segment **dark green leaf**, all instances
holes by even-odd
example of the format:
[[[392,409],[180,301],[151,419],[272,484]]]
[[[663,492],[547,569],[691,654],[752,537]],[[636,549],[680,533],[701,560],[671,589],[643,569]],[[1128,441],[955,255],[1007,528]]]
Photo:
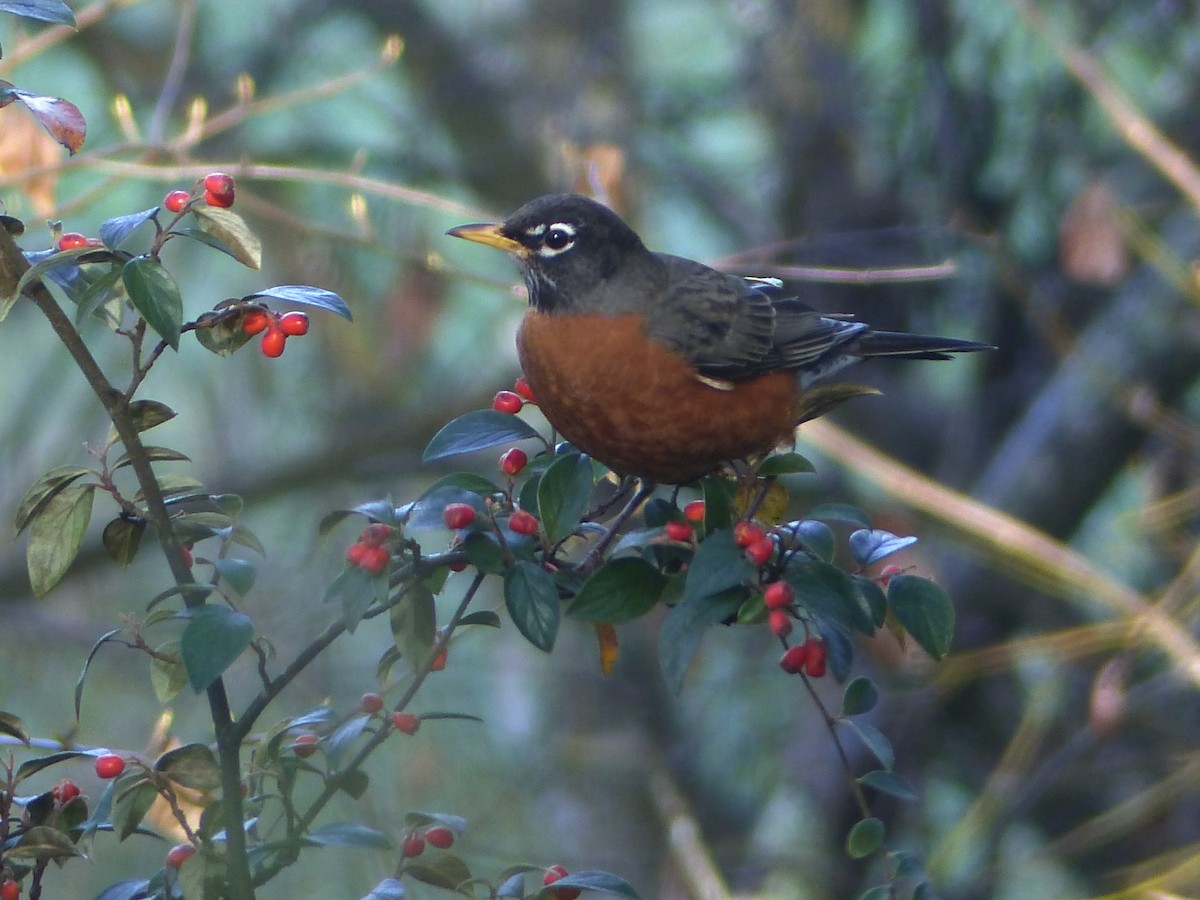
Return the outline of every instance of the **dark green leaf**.
[[[0,11],[35,20],[74,27],[76,23],[71,9],[62,0],[0,0]]]
[[[246,560],[231,558],[213,560],[214,568],[223,580],[227,584],[239,595],[245,595],[251,590],[255,582],[257,570],[253,563]]]
[[[873,633],[874,626],[870,611],[850,576],[839,568],[821,560],[806,559],[790,564],[785,571],[785,577],[795,590],[798,604],[813,614],[869,634]]]
[[[538,900],[554,900],[559,896],[558,889],[573,887],[595,892],[628,898],[628,900],[640,900],[639,896],[625,880],[606,872],[594,871],[581,871],[571,873],[536,894]]]
[[[249,645],[254,635],[253,623],[248,617],[225,606],[205,605],[187,611],[189,620],[180,638],[180,657],[188,675],[189,683],[198,694],[208,688]]]
[[[254,338],[244,330],[242,317],[235,315],[219,315],[212,312],[206,312],[197,318],[193,333],[199,345],[221,357],[227,357]]]
[[[37,597],[44,597],[61,579],[77,555],[90,521],[93,505],[95,484],[69,486],[50,497],[31,522],[27,552],[27,565],[32,589]]]
[[[835,552],[835,538],[832,529],[823,522],[815,519],[808,519],[793,524],[792,530],[796,537],[810,553],[827,562],[832,562]]]
[[[705,630],[710,626],[734,616],[741,602],[743,592],[738,588],[721,594],[711,595],[702,595],[686,598],[672,609],[665,619],[660,631],[659,646],[660,664],[670,690],[677,694],[682,686],[683,678]]]
[[[27,744],[29,743],[30,735],[24,722],[18,717],[8,712],[0,711],[0,734],[4,734],[17,739]]]
[[[848,719],[844,722],[855,731],[868,749],[887,770],[891,770],[894,765],[894,750],[886,737],[876,729],[864,723]]]
[[[77,721],[80,716],[82,694],[86,676],[91,663],[101,647],[122,632],[123,628],[116,628],[107,632],[93,644],[75,685],[75,713]]]
[[[948,653],[952,642],[955,617],[954,609],[949,597],[939,585],[919,576],[903,574],[892,577],[888,584],[888,603],[898,621],[926,652],[935,659],[940,660]]]
[[[351,312],[344,300],[337,294],[327,290],[306,285],[282,285],[261,290],[242,299],[249,301],[262,297],[268,297],[293,303],[317,308],[332,312],[348,320],[352,320]]]
[[[502,574],[508,565],[505,555],[494,535],[488,532],[472,532],[467,534],[462,543],[461,549],[465,551],[469,563],[485,574]]]
[[[413,811],[405,814],[404,819],[405,825],[410,828],[423,828],[433,825],[444,825],[460,836],[465,833],[467,826],[467,820],[460,816],[433,812]]]
[[[722,529],[711,534],[699,544],[687,572],[683,597],[685,602],[719,594],[746,583],[752,574],[753,568],[741,549],[735,543],[732,530]]]
[[[136,832],[148,811],[158,797],[158,792],[153,782],[145,776],[134,773],[130,773],[118,780],[112,809],[112,825],[120,841],[125,839]]]
[[[140,226],[153,218],[159,210],[158,206],[143,211],[110,219],[102,223],[99,229],[100,239],[111,249],[116,250],[121,243],[134,231]]]
[[[885,836],[885,828],[882,821],[872,816],[859,821],[853,827],[847,837],[846,846],[847,853],[853,858],[862,858],[872,855],[882,846]]]
[[[489,514],[481,496],[474,492],[450,485],[444,485],[427,491],[416,501],[408,506],[404,515],[404,525],[411,530],[446,529],[443,513],[446,506],[451,503],[466,503],[476,510],[477,521],[481,521]]]
[[[165,404],[152,400],[136,400],[129,404],[128,413],[136,431],[143,432],[172,419],[176,416],[176,412]]]
[[[350,771],[346,771],[339,774],[338,783],[338,790],[356,800],[361,798],[369,786],[369,778],[365,772],[356,769]]]
[[[258,270],[261,266],[262,247],[259,238],[255,235],[241,216],[229,209],[199,204],[192,208],[200,231],[218,241],[213,246],[227,253],[247,267]],[[193,237],[198,236],[189,232],[186,236]]]
[[[560,623],[561,607],[557,587],[552,576],[541,566],[528,560],[519,560],[504,574],[504,594],[506,606],[510,617],[520,633],[537,648],[549,652],[553,647]]]
[[[102,543],[111,558],[120,565],[129,565],[135,557],[146,528],[146,522],[142,520],[133,520],[119,517],[110,521],[102,531]]]
[[[318,846],[334,846],[384,850],[392,850],[392,842],[379,831],[354,822],[329,823],[309,832],[305,839],[307,843]]]
[[[538,514],[548,538],[553,543],[564,538],[577,528],[588,509],[593,483],[591,466],[587,456],[573,454],[557,458],[547,469],[540,480],[537,492]]]
[[[75,466],[60,466],[42,475],[28,490],[20,502],[14,521],[16,532],[20,533],[51,499],[79,478],[89,474],[96,474],[93,470]]]
[[[709,476],[703,479],[701,483],[702,494],[705,505],[704,529],[706,534],[711,534],[720,529],[728,528],[732,522],[732,496],[731,491],[733,483],[726,479]]]
[[[484,626],[497,628],[501,627],[501,621],[499,616],[494,612],[490,610],[479,610],[463,616],[459,623],[459,627],[465,627],[471,625]]]
[[[56,752],[43,756],[26,760],[18,767],[15,778],[18,783],[43,770],[63,762],[89,756],[98,755],[89,752],[70,750]]]
[[[816,472],[815,468],[811,462],[800,454],[792,452],[774,454],[767,458],[760,467],[758,474],[763,477]]]
[[[76,299],[77,306],[75,320],[77,326],[81,325],[87,318],[93,315],[113,328],[119,326],[118,313],[106,307],[116,299],[125,299],[121,268],[113,268],[98,277],[84,288]],[[79,281],[84,284],[89,280],[90,274],[81,273]]]
[[[463,861],[455,855],[442,853],[427,862],[415,863],[410,861],[405,867],[405,873],[414,879],[430,885],[448,890],[454,890],[471,879],[471,873]],[[469,896],[475,896],[472,892]]]
[[[518,416],[487,409],[467,413],[446,424],[432,439],[426,449],[423,458],[426,463],[507,443],[540,437],[537,431]]]
[[[60,860],[81,855],[69,836],[56,828],[45,825],[37,825],[23,832],[12,847],[6,849],[6,858],[13,860],[28,860],[45,861]]]
[[[915,800],[919,797],[916,792],[906,780],[890,771],[881,771],[877,770],[865,774],[857,779],[861,785],[903,800]]]
[[[849,541],[849,547],[853,558],[860,567],[864,568],[915,543],[919,540],[914,536],[900,537],[883,530],[860,529],[851,534]]]
[[[152,462],[175,461],[190,461],[189,456],[170,448],[146,445],[143,449],[148,459]],[[131,464],[132,458],[129,453],[124,453],[111,465],[111,469],[115,470]]]
[[[182,298],[174,280],[158,261],[143,256],[132,259],[123,266],[122,275],[126,290],[134,307],[146,321],[147,325],[174,349],[178,350],[183,314]]]
[[[877,582],[864,576],[854,575],[852,579],[870,612],[872,620],[876,628],[881,627],[886,620],[887,608],[887,598]]]
[[[221,786],[221,773],[217,759],[213,751],[206,744],[192,743],[167,751],[155,761],[154,770],[183,787],[204,791],[214,791]]]
[[[866,713],[875,707],[879,698],[879,692],[873,681],[867,677],[858,677],[847,684],[843,692],[842,711],[842,716],[852,716]]]
[[[642,616],[656,605],[668,580],[657,568],[640,558],[626,557],[610,560],[589,578],[567,611],[569,615],[589,621],[614,623]]]

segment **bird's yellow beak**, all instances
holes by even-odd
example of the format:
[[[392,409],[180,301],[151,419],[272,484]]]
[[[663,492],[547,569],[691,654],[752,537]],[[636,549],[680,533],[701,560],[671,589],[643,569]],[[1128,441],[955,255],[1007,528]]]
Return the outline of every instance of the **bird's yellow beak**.
[[[519,242],[503,234],[499,224],[484,223],[458,226],[447,231],[448,235],[483,244],[497,248],[514,255],[521,256],[527,255],[528,249]]]

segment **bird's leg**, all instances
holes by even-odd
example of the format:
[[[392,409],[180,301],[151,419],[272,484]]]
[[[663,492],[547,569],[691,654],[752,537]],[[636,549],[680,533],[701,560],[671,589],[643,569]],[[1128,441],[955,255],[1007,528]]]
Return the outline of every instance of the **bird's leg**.
[[[654,483],[647,481],[639,481],[638,489],[626,504],[607,526],[603,535],[597,544],[589,552],[581,564],[580,569],[583,573],[588,573],[599,567],[603,560],[603,555],[617,535],[619,531],[655,489]]]

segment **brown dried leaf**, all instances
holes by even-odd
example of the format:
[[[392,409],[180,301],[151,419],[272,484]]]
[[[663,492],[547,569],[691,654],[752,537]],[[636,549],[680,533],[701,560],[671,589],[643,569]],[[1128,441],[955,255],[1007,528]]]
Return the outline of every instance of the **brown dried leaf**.
[[[29,199],[37,217],[49,216],[56,205],[56,190],[58,171],[53,168],[60,154],[56,141],[42,128],[28,110],[14,103],[0,113],[0,173],[11,177],[29,171],[37,173],[15,182],[17,189]]]
[[[1119,222],[1119,203],[1110,186],[1104,180],[1097,180],[1085,187],[1075,198],[1064,214],[1060,224],[1059,249],[1062,268],[1071,277],[1083,283],[1107,286],[1120,282],[1128,272],[1130,262],[1125,237]]]

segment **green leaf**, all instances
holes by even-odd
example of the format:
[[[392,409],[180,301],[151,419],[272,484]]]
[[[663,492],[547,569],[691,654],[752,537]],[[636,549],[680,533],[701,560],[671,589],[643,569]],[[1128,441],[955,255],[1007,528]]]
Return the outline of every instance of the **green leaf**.
[[[103,546],[113,560],[120,565],[129,565],[134,559],[147,526],[145,520],[132,520],[119,516],[108,523],[103,530],[101,538]]]
[[[227,584],[238,594],[244,596],[252,589],[256,579],[256,568],[254,564],[246,560],[233,558],[225,558],[213,560],[213,566],[223,581]]]
[[[816,505],[808,510],[809,517],[823,520],[844,522],[858,526],[863,529],[871,529],[871,520],[864,511],[849,504],[835,503],[825,503]]]
[[[853,716],[868,712],[876,706],[879,698],[879,692],[873,681],[868,677],[860,676],[847,684],[843,692],[842,707],[842,716]]]
[[[91,474],[96,474],[93,470],[76,466],[60,466],[40,476],[28,490],[20,502],[13,521],[18,535],[45,506],[51,499],[79,478]]]
[[[687,570],[683,598],[685,602],[719,594],[746,583],[754,570],[742,551],[736,544],[731,529],[723,529],[713,533],[700,543]]]
[[[614,623],[638,617],[652,609],[659,600],[668,580],[657,568],[637,556],[609,560],[587,580],[568,610],[568,615],[589,621]]]
[[[252,335],[247,334],[243,328],[242,317],[237,315],[222,315],[206,311],[197,318],[193,332],[198,343],[206,349],[221,357],[227,357],[253,339]]]
[[[254,625],[248,617],[225,606],[205,605],[187,611],[188,621],[180,638],[180,655],[192,688],[197,694],[207,689],[250,644],[254,635]]]
[[[126,290],[134,307],[146,321],[147,325],[174,349],[178,350],[183,314],[182,297],[174,280],[159,262],[149,257],[141,256],[129,260],[123,268],[122,275]]]
[[[540,480],[537,491],[538,515],[548,538],[553,543],[559,541],[573,532],[587,512],[593,484],[591,466],[587,457],[581,454],[572,454],[556,459],[547,469]]]
[[[117,782],[112,813],[112,823],[114,830],[122,841],[137,831],[142,821],[152,805],[158,797],[158,792],[152,780],[138,773],[129,773]]]
[[[871,855],[881,848],[885,837],[885,828],[883,823],[879,818],[869,817],[858,821],[852,828],[847,837],[846,848],[848,855],[853,858],[860,859]]]
[[[154,770],[183,787],[204,791],[213,791],[221,786],[221,773],[217,759],[213,751],[206,745],[198,743],[190,743],[168,751],[160,756],[154,763]]]
[[[170,703],[183,689],[188,683],[187,673],[179,659],[179,640],[172,640],[156,648],[156,653],[150,662],[151,669],[150,673],[152,688],[159,703],[164,706]]]
[[[706,629],[735,615],[742,599],[742,591],[737,589],[714,595],[702,595],[686,598],[672,609],[663,622],[660,632],[659,645],[660,664],[670,690],[677,694],[681,688],[685,673]]]
[[[594,871],[581,871],[571,873],[538,892],[536,900],[553,900],[560,896],[559,889],[572,887],[605,894],[628,898],[628,900],[640,900],[639,896],[629,883],[615,875],[606,872]]]
[[[415,863],[411,861],[405,865],[404,872],[417,881],[448,890],[455,890],[471,879],[471,874],[465,863],[455,855],[443,853],[426,862]],[[467,896],[476,896],[472,891]]]
[[[103,645],[113,639],[122,632],[123,628],[115,628],[102,635],[92,646],[86,659],[75,686],[75,710],[76,720],[80,718],[82,694],[87,673],[94,658]]]
[[[888,603],[898,621],[927,653],[936,660],[942,659],[949,651],[953,637],[955,614],[951,600],[942,588],[934,582],[919,576],[901,574],[893,577],[888,584]]]
[[[866,773],[857,779],[860,784],[886,794],[902,800],[916,800],[918,795],[911,785],[906,780],[890,771],[876,771]]]
[[[792,563],[785,571],[785,578],[795,590],[798,604],[813,614],[861,631],[867,635],[874,633],[874,625],[870,611],[852,579],[847,573],[827,562],[810,559]]]
[[[894,896],[892,886],[886,884],[873,887],[859,895],[858,900],[891,900]]]
[[[317,308],[329,311],[347,320],[352,320],[352,315],[345,301],[337,294],[327,290],[307,285],[282,285],[265,289],[244,297],[247,302],[262,297],[268,297],[293,303]]]
[[[832,562],[835,552],[835,538],[832,529],[823,522],[815,519],[808,519],[799,522],[791,523],[789,528],[807,550],[825,562]]]
[[[480,610],[464,615],[459,622],[459,628],[473,625],[476,626],[483,626],[497,628],[501,627],[501,621],[499,616],[494,612],[490,610]]]
[[[436,637],[436,611],[434,594],[421,584],[411,588],[405,598],[390,609],[390,623],[395,648],[415,668],[427,658]]]
[[[891,770],[895,764],[894,751],[888,739],[876,729],[864,723],[849,719],[845,719],[845,724],[855,731],[868,749],[887,770]]]
[[[812,463],[806,458],[796,452],[788,452],[773,455],[767,458],[760,467],[758,473],[761,477],[812,473],[816,471]]]
[[[220,242],[219,248],[247,267],[258,270],[261,266],[262,248],[260,239],[255,235],[241,216],[229,209],[200,204],[192,208],[200,231]],[[189,233],[189,237],[198,237]]]
[[[340,822],[328,824],[312,830],[305,837],[305,843],[317,846],[353,847],[365,849],[389,850],[393,849],[392,841],[379,831],[355,822]]]
[[[864,568],[916,543],[918,539],[914,536],[900,537],[883,530],[860,529],[851,534],[849,540],[849,547],[853,558],[860,567]]]
[[[855,575],[851,578],[870,611],[873,623],[877,629],[886,622],[887,609],[887,599],[879,584],[873,580],[861,575]]]
[[[74,16],[70,8],[60,0],[0,0],[0,11],[35,20],[74,27],[76,23]]]
[[[561,608],[557,587],[552,576],[539,564],[526,560],[519,560],[504,573],[504,594],[506,606],[510,617],[520,633],[536,647],[546,652],[552,649],[559,628]]]
[[[165,404],[155,400],[136,400],[129,404],[128,413],[136,431],[143,432],[172,419],[177,415],[175,411]]]
[[[12,847],[6,850],[6,859],[15,859],[43,861],[60,860],[81,855],[69,836],[56,828],[46,825],[37,825],[23,832]]]
[[[30,739],[30,735],[26,725],[20,718],[13,714],[4,711],[0,711],[0,734],[4,734],[17,739],[24,743],[28,744]]]
[[[61,579],[77,555],[90,521],[96,484],[68,486],[50,498],[36,516],[31,524],[27,554],[27,565],[32,589],[38,598],[44,597]]]
[[[465,833],[467,826],[467,821],[464,817],[436,812],[410,811],[404,815],[405,825],[410,828],[425,828],[432,825],[444,825],[460,836]]]
[[[177,461],[190,461],[189,456],[170,448],[147,445],[142,447],[148,459],[152,462]],[[131,455],[127,452],[119,457],[110,467],[114,470],[130,465],[132,461]]]
[[[710,476],[703,479],[701,483],[702,496],[705,504],[704,530],[706,534],[711,534],[720,529],[728,528],[732,523],[732,484],[729,480]]]
[[[35,774],[60,763],[88,756],[99,755],[90,752],[70,750],[56,752],[45,756],[25,760],[16,770],[15,781],[19,783]]]
[[[426,449],[422,459],[426,463],[507,443],[541,437],[535,429],[518,416],[488,409],[470,412],[456,418],[445,425],[434,435]]]
[[[113,218],[102,223],[99,229],[99,236],[106,246],[114,250],[134,231],[143,224],[152,219],[160,211],[158,206],[140,212]]]
[[[327,590],[324,599],[326,603],[340,603],[342,608],[342,619],[348,631],[353,632],[373,602],[386,602],[389,582],[388,568],[376,576],[357,566],[347,566],[335,579]]]

